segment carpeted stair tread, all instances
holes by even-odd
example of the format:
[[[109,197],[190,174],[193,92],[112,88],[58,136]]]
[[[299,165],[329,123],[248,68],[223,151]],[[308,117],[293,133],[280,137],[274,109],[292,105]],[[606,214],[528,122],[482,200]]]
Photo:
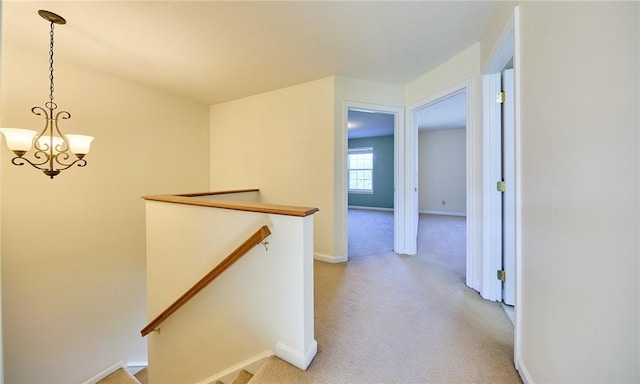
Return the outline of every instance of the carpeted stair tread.
[[[134,375],[135,378],[142,384],[148,384],[148,368],[145,367]]]
[[[245,370],[241,370],[236,377],[232,380],[230,384],[246,384],[252,379],[253,375]]]
[[[142,384],[135,377],[124,368],[121,368],[102,379],[96,384]]]
[[[287,362],[275,356],[271,356],[266,361],[256,372],[253,377],[250,384],[260,384],[283,383],[291,384],[296,383],[300,383],[301,378],[300,374],[304,372]]]

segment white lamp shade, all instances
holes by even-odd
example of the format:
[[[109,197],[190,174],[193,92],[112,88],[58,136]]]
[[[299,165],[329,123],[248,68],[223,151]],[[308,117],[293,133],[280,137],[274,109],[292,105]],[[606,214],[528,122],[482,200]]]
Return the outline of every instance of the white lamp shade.
[[[37,139],[39,149],[45,150],[47,152],[51,151],[49,147],[52,143],[53,147],[53,153],[58,154],[62,148],[64,142],[62,138],[57,136],[53,136],[53,139],[51,143],[51,136],[47,135],[41,137]]]
[[[26,152],[30,150],[34,138],[38,131],[16,128],[0,128],[0,132],[4,135],[8,148],[13,151],[22,151]]]
[[[84,155],[89,152],[91,143],[94,137],[84,135],[68,134],[65,136],[69,142],[71,151],[77,155]]]

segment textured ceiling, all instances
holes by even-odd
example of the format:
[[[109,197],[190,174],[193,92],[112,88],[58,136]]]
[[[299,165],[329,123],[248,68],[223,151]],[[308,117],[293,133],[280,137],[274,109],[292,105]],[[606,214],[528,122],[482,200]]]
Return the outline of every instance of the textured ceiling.
[[[28,49],[41,50],[47,46],[49,25],[37,15],[37,9],[47,9],[68,19],[66,25],[56,27],[56,54],[104,71],[128,78],[208,104],[214,104],[334,75],[344,76],[403,85],[414,80],[479,40],[494,6],[494,1],[418,1],[360,2],[176,1],[2,1],[2,41],[21,45]]]

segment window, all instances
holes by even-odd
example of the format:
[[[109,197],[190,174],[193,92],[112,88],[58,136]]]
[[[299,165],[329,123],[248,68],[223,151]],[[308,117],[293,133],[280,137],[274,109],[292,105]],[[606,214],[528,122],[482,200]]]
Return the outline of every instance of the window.
[[[373,177],[373,148],[350,148],[348,151],[348,188],[350,193],[366,193],[373,194],[373,189],[372,179]]]

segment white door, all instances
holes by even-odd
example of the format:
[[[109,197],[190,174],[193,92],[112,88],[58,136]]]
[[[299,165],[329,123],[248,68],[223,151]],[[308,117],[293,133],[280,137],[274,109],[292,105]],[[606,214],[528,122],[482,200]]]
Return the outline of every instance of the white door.
[[[505,188],[502,201],[502,267],[505,277],[502,288],[503,292],[502,298],[504,303],[510,305],[515,305],[515,279],[516,275],[515,260],[515,136],[514,97],[515,93],[514,82],[514,69],[507,69],[502,72],[502,90],[505,95],[502,105],[502,178],[505,183]]]
[[[485,257],[483,264],[483,285],[480,293],[485,299],[505,302],[510,305],[515,305],[515,163],[514,72],[510,69],[499,73],[487,75],[483,78],[483,86],[490,97],[485,97],[485,117],[484,126],[486,130],[483,144],[485,152],[484,160],[484,208],[483,253]]]
[[[502,301],[502,283],[496,276],[497,271],[502,269],[502,194],[497,188],[497,183],[502,181],[502,106],[497,98],[502,89],[501,82],[501,73],[496,73],[483,76],[483,89],[485,93],[483,100],[484,107],[483,122],[483,229],[482,233],[483,239],[483,278],[480,292],[483,298],[494,301]]]

